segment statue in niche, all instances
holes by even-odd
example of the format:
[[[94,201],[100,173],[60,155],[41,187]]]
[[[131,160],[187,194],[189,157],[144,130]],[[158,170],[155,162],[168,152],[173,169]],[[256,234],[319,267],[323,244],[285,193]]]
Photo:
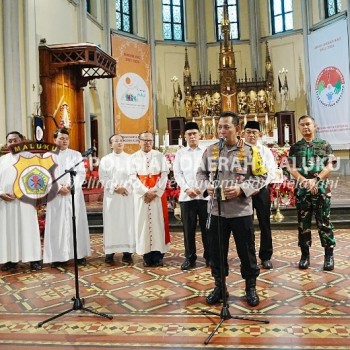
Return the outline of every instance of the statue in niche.
[[[248,112],[249,113],[253,113],[251,114],[257,113],[257,95],[255,91],[254,90],[250,90],[247,96]]]
[[[288,87],[284,86],[282,86],[281,91],[281,109],[282,111],[286,111],[288,107]]]
[[[201,115],[210,115],[211,107],[211,99],[210,95],[206,92],[204,96],[201,99]]]
[[[266,91],[262,89],[258,91],[257,98],[257,112],[260,113],[265,113],[269,111],[267,97]]]
[[[201,101],[201,96],[199,94],[195,94],[194,99],[192,105],[192,111],[193,117],[198,117],[200,116],[202,100]]]
[[[192,116],[192,104],[193,100],[192,96],[188,96],[185,101],[185,106],[186,118],[191,118]]]
[[[241,114],[247,114],[248,112],[247,96],[245,92],[245,91],[242,90],[238,92],[237,97],[238,113]]]
[[[173,84],[173,103],[174,113],[175,117],[180,116],[180,105],[182,98],[182,93],[178,79],[175,75],[171,80],[171,81]]]
[[[212,114],[213,115],[219,115],[221,111],[221,96],[219,92],[215,92],[212,96],[211,102]]]
[[[275,113],[274,97],[272,92],[268,90],[267,93],[267,98],[268,108],[269,112]]]
[[[227,93],[222,93],[223,110],[226,111],[232,111],[233,106],[232,99],[234,98],[235,92],[234,92],[230,94],[230,88],[231,87],[227,86]]]

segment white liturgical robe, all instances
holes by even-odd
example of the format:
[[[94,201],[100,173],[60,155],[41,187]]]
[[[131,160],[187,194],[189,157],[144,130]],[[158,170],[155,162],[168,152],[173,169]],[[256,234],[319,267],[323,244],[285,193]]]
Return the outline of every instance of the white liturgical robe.
[[[136,238],[136,250],[137,254],[142,255],[154,251],[159,251],[163,254],[169,250],[170,240],[168,233],[168,227],[165,227],[162,201],[162,197],[166,188],[168,169],[165,158],[162,153],[155,150],[146,153],[140,150],[134,153],[131,157],[131,178],[133,182],[135,201],[135,216]],[[144,194],[151,189],[156,190],[157,197],[147,205],[144,201]],[[159,175],[154,187],[147,187],[143,182],[142,177],[147,178],[154,178]]]
[[[33,205],[22,202],[18,199],[11,201],[5,201],[0,198],[0,263],[13,262],[15,263],[20,261],[25,262],[41,260],[41,245],[39,228],[36,208]],[[20,156],[30,158],[34,156],[28,152],[22,152],[19,154],[14,154],[8,153],[0,158],[0,194],[7,193],[14,194],[14,185],[17,175],[17,171],[14,166]]]
[[[57,194],[54,199],[47,203],[45,228],[44,249],[43,259],[44,263],[59,262],[64,262],[74,258],[73,239],[72,206],[72,197],[70,193],[66,195]],[[90,255],[90,241],[87,217],[86,208],[82,189],[82,185],[86,176],[84,164],[80,163],[77,168],[73,169],[77,172],[74,177],[75,191],[74,190],[77,242],[77,258],[80,259]],[[58,154],[46,153],[44,157],[52,155],[54,162],[58,165],[55,171],[55,178],[57,178],[67,170],[82,160],[82,156],[78,151],[67,149]],[[63,185],[70,185],[71,181],[69,172],[58,181],[58,189]]]
[[[99,178],[104,187],[103,210],[103,222],[104,228],[103,233],[105,254],[109,254],[121,252],[127,252],[131,253],[135,252],[136,246],[135,239],[136,241],[134,219],[134,200],[131,183],[129,178],[130,166],[130,155],[124,152],[119,154],[112,152],[102,158],[99,167]],[[114,191],[117,186],[125,187],[128,193],[127,197]]]

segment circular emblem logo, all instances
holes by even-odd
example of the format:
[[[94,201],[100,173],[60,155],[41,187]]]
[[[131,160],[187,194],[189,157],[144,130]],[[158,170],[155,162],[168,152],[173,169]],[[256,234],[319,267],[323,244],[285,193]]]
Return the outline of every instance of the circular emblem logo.
[[[315,87],[315,91],[318,99],[324,106],[329,107],[333,106],[338,103],[342,96],[344,89],[345,84],[344,77],[340,70],[335,67],[331,66],[323,69],[319,74],[316,81]]]
[[[142,77],[137,74],[133,73],[125,73],[119,80],[116,87],[117,94],[116,95],[117,103],[121,111],[128,117],[132,119],[138,119],[145,115],[148,110],[149,106],[149,90],[145,82]]]

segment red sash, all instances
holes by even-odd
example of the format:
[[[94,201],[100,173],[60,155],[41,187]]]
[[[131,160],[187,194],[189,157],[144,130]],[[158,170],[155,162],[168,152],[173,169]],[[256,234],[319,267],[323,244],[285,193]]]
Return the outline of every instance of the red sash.
[[[167,195],[165,190],[161,198],[163,215],[164,220],[165,240],[166,244],[170,243],[169,219],[168,215],[168,212]],[[156,174],[158,175],[138,175],[138,177],[144,186],[148,188],[153,188],[156,184],[159,178],[160,178],[160,174]]]

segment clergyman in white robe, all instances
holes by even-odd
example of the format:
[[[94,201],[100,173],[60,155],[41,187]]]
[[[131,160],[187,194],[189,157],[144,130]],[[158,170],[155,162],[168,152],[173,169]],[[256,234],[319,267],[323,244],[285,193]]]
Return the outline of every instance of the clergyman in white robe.
[[[74,258],[73,239],[72,202],[72,194],[62,195],[58,193],[54,199],[47,204],[44,243],[43,263],[64,262]],[[82,188],[86,174],[84,165],[82,161],[75,170],[77,172],[74,181],[75,188],[74,197],[76,222],[77,244],[77,258],[82,259],[91,254],[89,232],[86,209]],[[54,162],[58,165],[55,171],[55,178],[57,178],[66,171],[83,159],[80,152],[68,148],[59,152],[59,154],[45,153],[44,157],[52,155]],[[70,186],[71,182],[70,174],[68,173],[58,180],[58,187],[65,186]]]
[[[165,158],[159,151],[153,150],[146,152],[141,150],[136,152],[132,155],[131,178],[133,181],[135,200],[136,250],[137,254],[144,255],[144,266],[162,266],[164,253],[169,250],[170,242],[168,223],[164,220],[167,215],[166,203],[162,202],[162,197],[164,193],[167,181],[168,169]],[[150,190],[153,190],[156,194],[156,198],[146,204],[144,195]],[[152,133],[147,133],[148,137],[153,137]]]
[[[99,179],[104,187],[103,210],[103,226],[104,250],[106,255],[117,253],[134,253],[136,250],[136,241],[134,219],[134,200],[131,183],[129,177],[130,165],[130,155],[124,152],[119,153],[113,152],[103,157],[99,165]],[[124,192],[118,193],[117,188],[122,188]]]

